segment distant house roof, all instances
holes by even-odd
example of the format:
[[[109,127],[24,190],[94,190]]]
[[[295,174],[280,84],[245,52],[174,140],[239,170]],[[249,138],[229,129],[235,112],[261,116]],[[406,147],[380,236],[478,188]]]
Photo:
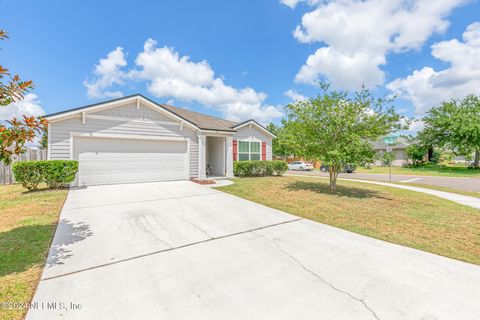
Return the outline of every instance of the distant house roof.
[[[397,140],[395,145],[392,145],[392,149],[404,149],[411,145],[412,143],[407,140],[407,139],[403,137],[399,137]],[[383,136],[382,138],[374,142],[373,149],[376,150],[386,150],[388,145],[384,142]]]

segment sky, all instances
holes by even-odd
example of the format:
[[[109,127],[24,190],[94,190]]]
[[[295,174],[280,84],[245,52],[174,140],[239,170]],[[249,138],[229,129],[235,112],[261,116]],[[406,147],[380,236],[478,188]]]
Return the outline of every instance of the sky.
[[[0,120],[23,114],[32,115],[48,114],[132,94],[139,93],[157,101],[237,121],[253,118],[262,123],[279,122],[288,103],[318,95],[318,81],[331,83],[331,88],[353,92],[366,85],[376,96],[395,95],[396,111],[410,118],[420,119],[429,108],[452,98],[461,98],[470,93],[480,94],[480,2],[475,0],[283,0],[127,1],[32,1],[1,1],[0,28],[7,31],[10,39],[0,42],[0,63],[25,79],[33,80],[36,88],[21,101],[0,110]],[[422,122],[412,123],[410,131],[414,132],[422,128]]]

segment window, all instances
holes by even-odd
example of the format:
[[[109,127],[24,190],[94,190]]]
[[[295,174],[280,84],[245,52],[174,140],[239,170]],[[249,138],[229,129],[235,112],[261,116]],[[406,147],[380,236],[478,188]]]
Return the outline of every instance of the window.
[[[239,141],[238,148],[238,159],[241,161],[255,160],[259,160],[261,159],[260,146],[260,142],[246,141]]]

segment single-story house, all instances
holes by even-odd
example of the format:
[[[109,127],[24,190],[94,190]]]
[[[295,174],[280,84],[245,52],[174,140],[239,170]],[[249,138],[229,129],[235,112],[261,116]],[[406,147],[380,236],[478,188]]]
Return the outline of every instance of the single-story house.
[[[391,146],[391,152],[393,152],[396,158],[392,162],[392,166],[396,166],[400,167],[404,165],[408,164],[408,157],[406,149],[411,143],[404,137],[400,137],[396,140],[396,144]],[[385,164],[381,157],[387,150],[388,145],[385,143],[383,138],[378,140],[374,143],[373,148],[375,151],[378,159],[374,163],[375,166],[385,166]]]
[[[235,122],[165,104],[160,104],[138,94],[113,100],[64,111],[44,116],[48,121],[48,159],[73,159],[79,161],[79,169],[76,179],[72,185],[78,186],[174,180],[203,179],[207,178],[207,173],[212,176],[233,177],[233,160],[272,160],[272,140],[275,136],[253,119],[242,122]]]

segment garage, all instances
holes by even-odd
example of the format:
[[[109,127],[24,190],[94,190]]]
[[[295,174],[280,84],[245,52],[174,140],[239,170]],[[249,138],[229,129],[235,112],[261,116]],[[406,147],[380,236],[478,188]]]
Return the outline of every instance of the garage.
[[[144,182],[151,182],[188,179],[188,140],[176,141],[163,140],[127,139],[88,137],[73,137],[73,158],[79,160],[79,168],[76,185],[82,186],[112,184]]]

